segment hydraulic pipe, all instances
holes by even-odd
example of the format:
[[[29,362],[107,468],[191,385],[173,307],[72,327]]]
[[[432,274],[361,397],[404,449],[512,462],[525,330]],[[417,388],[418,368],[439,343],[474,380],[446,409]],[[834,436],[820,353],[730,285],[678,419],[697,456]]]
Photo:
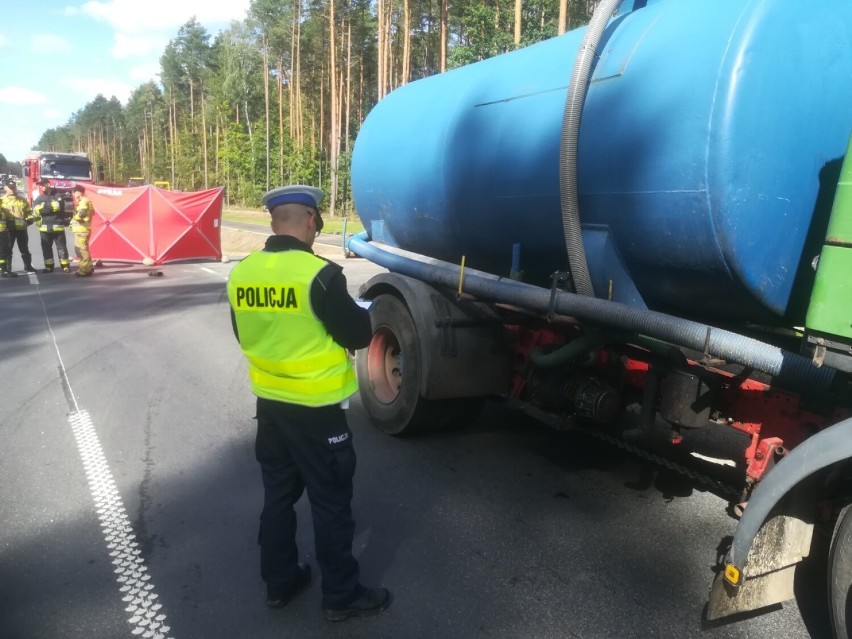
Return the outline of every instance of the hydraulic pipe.
[[[766,343],[722,329],[658,312],[638,309],[617,302],[557,291],[554,309],[557,313],[655,338],[701,352],[726,361],[740,364],[771,375],[788,388],[818,392],[827,392],[834,378],[834,369],[814,367],[809,359]],[[349,250],[392,271],[431,283],[455,289],[458,284],[461,270],[459,266],[392,247],[369,242],[366,232],[350,237]],[[551,309],[551,290],[514,281],[472,269],[464,269],[464,292],[484,300],[517,305],[544,314]]]

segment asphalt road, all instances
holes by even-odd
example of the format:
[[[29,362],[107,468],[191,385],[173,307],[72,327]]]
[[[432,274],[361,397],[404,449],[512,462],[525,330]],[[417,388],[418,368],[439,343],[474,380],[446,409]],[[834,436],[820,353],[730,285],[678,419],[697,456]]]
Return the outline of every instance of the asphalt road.
[[[354,503],[357,524],[355,546],[365,584],[390,587],[395,599],[390,611],[378,617],[329,625],[320,614],[318,581],[283,610],[267,610],[258,569],[257,526],[261,503],[260,475],[253,454],[253,405],[240,352],[231,332],[224,286],[232,264],[206,262],[161,266],[162,277],[150,277],[145,266],[107,265],[87,280],[57,273],[0,280],[0,635],[4,639],[76,639],[137,637],[209,638],[390,639],[700,637],[796,639],[811,637],[795,603],[731,624],[709,625],[701,621],[719,541],[735,529],[720,498],[655,476],[639,462],[570,433],[555,433],[495,404],[466,429],[410,439],[389,438],[368,423],[357,398],[349,414],[359,458]],[[316,569],[308,504],[298,504],[301,556]],[[379,269],[358,258],[344,261],[351,291]]]

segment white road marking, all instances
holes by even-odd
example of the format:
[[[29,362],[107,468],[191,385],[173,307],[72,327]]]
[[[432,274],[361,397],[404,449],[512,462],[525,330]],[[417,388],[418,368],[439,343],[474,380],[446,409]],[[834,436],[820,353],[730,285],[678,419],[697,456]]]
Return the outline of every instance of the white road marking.
[[[220,272],[210,269],[206,267],[199,267],[199,270],[201,270],[214,275],[218,277],[227,282],[229,277],[230,269],[227,274],[223,276]]]
[[[166,615],[160,613],[162,605],[156,602],[158,596],[155,592],[128,517],[102,449],[93,424],[87,411],[79,410],[69,415],[69,421],[73,430],[104,535],[120,588],[123,601],[127,603],[125,611],[131,615],[127,621],[134,626],[132,634],[154,639],[167,639],[170,627],[165,625]]]
[[[37,289],[44,311],[45,320],[58,359],[61,381],[70,410],[68,419],[73,431],[106,542],[113,565],[122,599],[127,605],[125,611],[130,614],[128,622],[134,626],[130,634],[148,639],[172,639],[168,634],[170,627],[165,625],[166,615],[159,612],[163,606],[156,602],[157,598],[134,534],[92,421],[87,411],[81,410],[71,387],[54,331],[53,331],[41,291]],[[30,273],[31,283],[38,284],[37,278]]]
[[[259,231],[251,230],[241,227],[223,225],[222,229],[223,228],[227,228],[233,230],[237,230],[242,232],[261,235],[265,236],[269,236],[270,232],[268,229]]]

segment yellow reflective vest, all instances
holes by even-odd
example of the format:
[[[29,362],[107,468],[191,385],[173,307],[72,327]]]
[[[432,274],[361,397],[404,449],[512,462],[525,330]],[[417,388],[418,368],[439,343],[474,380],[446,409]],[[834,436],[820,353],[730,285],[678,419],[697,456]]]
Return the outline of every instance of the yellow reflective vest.
[[[0,208],[4,209],[7,213],[7,222],[9,230],[15,229],[20,230],[26,229],[28,225],[32,220],[32,211],[26,199],[16,194],[5,194],[0,201]]]
[[[85,233],[90,231],[92,214],[95,211],[91,202],[85,195],[79,195],[75,207],[75,213],[71,221],[71,230],[75,233]]]
[[[259,397],[300,405],[315,407],[339,403],[357,392],[357,380],[349,357],[345,349],[334,341],[311,307],[310,292],[313,281],[328,263],[309,252],[297,250],[262,251],[251,254],[232,269],[227,286],[228,298],[235,317],[240,344],[247,361],[252,392]]]

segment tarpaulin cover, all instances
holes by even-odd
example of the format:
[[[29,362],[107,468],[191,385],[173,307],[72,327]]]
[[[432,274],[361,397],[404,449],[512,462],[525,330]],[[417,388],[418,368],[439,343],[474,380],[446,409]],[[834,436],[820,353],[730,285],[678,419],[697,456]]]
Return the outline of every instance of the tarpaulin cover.
[[[195,192],[166,191],[150,185],[124,188],[83,185],[94,207],[89,247],[93,260],[138,262],[149,258],[157,264],[180,260],[207,258],[221,259],[220,223],[224,189],[218,188]]]

